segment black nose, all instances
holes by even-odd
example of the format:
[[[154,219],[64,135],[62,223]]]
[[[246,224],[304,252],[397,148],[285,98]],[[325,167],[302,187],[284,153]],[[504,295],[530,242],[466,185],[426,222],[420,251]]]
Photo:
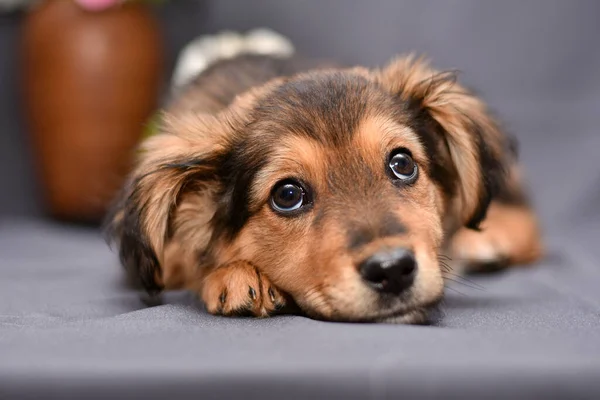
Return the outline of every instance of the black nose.
[[[363,278],[379,291],[395,294],[399,294],[404,291],[412,285],[417,271],[417,264],[413,253],[407,249],[397,248],[392,250],[388,250],[376,253],[365,260],[359,266],[360,272]]]

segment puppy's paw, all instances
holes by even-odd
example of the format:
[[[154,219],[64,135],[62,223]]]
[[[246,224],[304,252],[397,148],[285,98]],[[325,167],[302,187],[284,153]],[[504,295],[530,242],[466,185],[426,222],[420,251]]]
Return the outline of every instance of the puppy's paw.
[[[462,268],[468,272],[482,272],[501,269],[509,266],[530,264],[538,260],[543,254],[543,250],[540,236],[535,219],[530,210],[521,208],[493,205],[490,209],[488,217],[483,223],[480,232],[466,229],[462,229],[456,233],[452,240],[451,250],[454,261],[459,263]]]
[[[461,270],[467,272],[479,272],[499,270],[507,267],[509,263],[507,253],[502,243],[503,239],[499,232],[494,233],[488,232],[479,232],[465,229],[458,232],[453,239],[452,244],[452,256],[455,264]]]
[[[201,296],[209,313],[230,316],[246,316],[266,317],[283,308],[285,304],[285,298],[270,282],[267,278],[263,275],[250,263],[243,261],[239,261],[217,268],[204,278],[202,286]]]

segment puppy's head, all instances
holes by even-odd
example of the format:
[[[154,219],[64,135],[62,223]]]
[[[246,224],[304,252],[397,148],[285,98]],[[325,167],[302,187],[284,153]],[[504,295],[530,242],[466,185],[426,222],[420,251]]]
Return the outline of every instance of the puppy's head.
[[[112,231],[120,243],[122,262],[140,276],[148,290],[176,286],[165,255],[165,245],[175,242],[195,271],[206,271],[236,260],[247,260],[268,276],[272,283],[292,296],[298,305],[311,316],[333,320],[417,322],[424,318],[426,309],[442,297],[443,279],[437,256],[447,235],[462,226],[477,229],[496,187],[503,184],[506,142],[480,100],[456,83],[452,75],[435,72],[422,62],[403,57],[380,70],[353,69],[312,72],[273,81],[238,98],[233,104],[215,116],[193,115],[184,111],[165,116],[164,133],[146,142],[140,160],[113,216]]]

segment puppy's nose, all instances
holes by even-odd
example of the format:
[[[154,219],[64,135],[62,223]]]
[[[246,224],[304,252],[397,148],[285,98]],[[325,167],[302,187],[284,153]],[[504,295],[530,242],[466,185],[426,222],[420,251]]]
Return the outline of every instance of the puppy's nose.
[[[417,269],[417,263],[413,253],[407,249],[399,248],[383,251],[374,254],[362,262],[359,267],[360,272],[364,280],[368,282],[378,291],[395,294],[399,294],[407,289],[413,284]]]

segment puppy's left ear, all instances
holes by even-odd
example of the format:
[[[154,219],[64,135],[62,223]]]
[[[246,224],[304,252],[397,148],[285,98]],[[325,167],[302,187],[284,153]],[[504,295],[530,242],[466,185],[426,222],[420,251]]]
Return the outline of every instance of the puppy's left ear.
[[[426,121],[420,128],[430,131],[421,133],[435,138],[434,143],[425,143],[426,146],[435,147],[442,151],[432,151],[438,159],[433,162],[446,164],[441,166],[448,171],[445,177],[453,176],[456,182],[453,186],[449,212],[459,220],[460,224],[472,229],[478,229],[480,222],[484,219],[491,200],[508,184],[507,171],[516,154],[509,138],[503,134],[482,100],[456,82],[456,74],[451,72],[439,72],[429,67],[425,61],[408,56],[393,61],[376,75],[379,83],[393,94],[400,97],[413,118]],[[448,181],[441,184],[447,187]],[[439,160],[445,156],[448,160]]]
[[[215,192],[219,184],[217,171],[227,150],[227,137],[225,133],[229,128],[229,124],[211,116],[204,117],[191,113],[175,116],[165,113],[160,133],[144,141],[141,146],[137,162],[106,220],[105,224],[107,240],[118,244],[121,261],[134,282],[139,283],[149,292],[156,292],[163,289],[165,269],[165,250],[170,239],[178,234],[180,209],[185,206],[184,194],[194,193],[196,199],[193,205],[193,214],[186,216],[194,226],[196,232],[209,239],[213,227],[198,215],[212,215],[216,206]],[[201,246],[196,240],[193,245]]]

